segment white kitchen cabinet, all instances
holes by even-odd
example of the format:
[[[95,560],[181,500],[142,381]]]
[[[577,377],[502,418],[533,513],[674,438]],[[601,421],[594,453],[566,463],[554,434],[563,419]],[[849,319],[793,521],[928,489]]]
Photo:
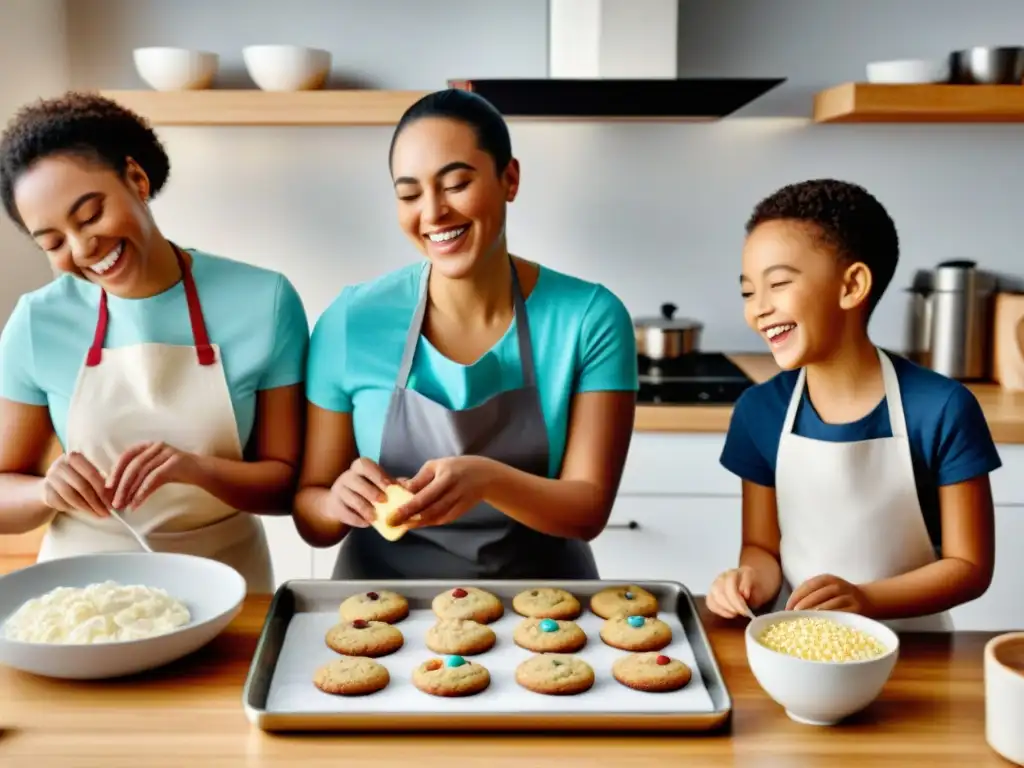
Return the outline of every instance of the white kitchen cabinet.
[[[619,495],[608,526],[592,543],[600,578],[615,580],[668,580],[680,582],[695,594],[704,594],[714,577],[724,569],[735,566],[741,542],[741,500],[738,495],[718,497],[684,495],[660,496],[641,496]]]
[[[1024,629],[1024,600],[1021,595],[1024,588],[1024,571],[1021,567],[1021,555],[1024,550],[1024,506],[997,506],[995,510],[996,516],[996,565],[992,583],[986,593],[979,599],[961,606],[951,612],[956,630],[1000,631]]]
[[[341,543],[328,548],[312,548],[312,572],[313,578],[320,579],[330,579],[333,573],[334,565],[341,547]]]
[[[297,531],[292,516],[274,516],[264,515],[259,518],[263,524],[269,547],[275,580],[275,589],[288,580],[297,579],[309,579],[312,573],[312,549],[301,537]]]

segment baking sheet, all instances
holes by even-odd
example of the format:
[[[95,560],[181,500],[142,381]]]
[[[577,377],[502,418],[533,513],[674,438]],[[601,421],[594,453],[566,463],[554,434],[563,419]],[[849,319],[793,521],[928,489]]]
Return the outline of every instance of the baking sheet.
[[[615,680],[610,669],[615,660],[630,653],[607,646],[598,635],[604,620],[588,611],[576,621],[588,636],[588,645],[574,654],[594,667],[595,684],[588,692],[570,696],[556,696],[534,693],[519,685],[514,679],[515,667],[534,653],[514,644],[512,633],[523,617],[506,609],[505,617],[489,625],[497,635],[497,642],[490,651],[465,658],[483,664],[491,674],[491,686],[474,696],[446,698],[423,693],[410,681],[414,668],[429,658],[445,658],[429,650],[425,643],[426,631],[438,620],[430,609],[417,609],[395,626],[403,632],[406,644],[395,653],[375,659],[389,670],[391,681],[382,691],[363,697],[340,697],[321,692],[311,683],[316,669],[339,656],[324,644],[325,632],[338,622],[338,612],[297,613],[289,623],[268,694],[266,710],[271,713],[303,712],[448,713],[518,713],[537,709],[546,712],[607,712],[610,707],[609,695],[614,693],[614,709],[619,712],[670,713],[682,711],[710,713],[715,710],[679,618],[663,612],[658,616],[673,629],[673,643],[658,652],[680,659],[694,670],[691,682],[677,692],[647,693],[630,689]]]
[[[566,582],[481,580],[458,583],[445,580],[360,581],[296,580],[280,586],[271,602],[243,690],[243,704],[248,720],[264,731],[386,731],[421,730],[550,731],[555,730],[708,732],[727,724],[731,718],[732,700],[689,591],[679,582],[636,580],[630,583],[650,591],[659,601],[659,617],[672,628],[673,642],[660,652],[682,659],[692,669],[692,680],[680,691],[661,693],[634,692],[614,679],[610,669],[615,660],[630,653],[605,645],[598,635],[604,620],[588,611],[592,594],[623,582],[596,580]],[[467,658],[485,665],[492,676],[489,688],[474,696],[449,698],[433,696],[417,690],[410,680],[415,667],[427,659],[440,657],[425,646],[425,635],[436,619],[430,607],[435,595],[459,586],[473,586],[493,593],[503,601],[506,615],[492,625],[498,640],[490,651]],[[579,695],[557,696],[533,693],[515,683],[515,668],[533,653],[515,645],[511,635],[522,618],[511,609],[512,598],[521,591],[541,587],[564,587],[579,598],[584,611],[576,621],[587,634],[588,644],[576,653],[594,668],[595,682],[591,689]],[[365,697],[332,696],[317,690],[312,681],[317,668],[340,656],[325,645],[325,634],[338,620],[338,605],[350,595],[375,590],[394,590],[409,600],[410,616],[396,624],[406,640],[401,650],[376,660],[388,669],[392,680],[385,689]]]

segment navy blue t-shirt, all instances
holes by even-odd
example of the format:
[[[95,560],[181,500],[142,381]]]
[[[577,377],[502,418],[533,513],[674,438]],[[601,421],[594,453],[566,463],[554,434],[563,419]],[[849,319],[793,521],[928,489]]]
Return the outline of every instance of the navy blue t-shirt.
[[[938,487],[959,483],[993,471],[1002,465],[984,415],[974,395],[961,383],[913,363],[905,358],[889,353],[898,379],[907,426],[918,496],[931,539],[937,549],[941,546],[941,524]],[[735,405],[720,462],[726,469],[744,479],[763,486],[774,487],[776,460],[787,408],[795,388],[799,370],[781,372],[771,379],[744,392]],[[860,420],[844,424],[829,424],[822,421],[811,403],[805,386],[802,399],[795,418],[794,432],[802,437],[833,442],[854,442],[892,436],[886,399]]]

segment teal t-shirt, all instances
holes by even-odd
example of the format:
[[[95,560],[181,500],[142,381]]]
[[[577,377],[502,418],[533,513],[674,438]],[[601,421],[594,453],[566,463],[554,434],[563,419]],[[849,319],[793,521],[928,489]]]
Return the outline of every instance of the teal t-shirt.
[[[351,413],[358,454],[378,462],[386,413],[395,384],[406,338],[427,272],[424,263],[413,264],[369,282],[346,287],[316,322],[311,339],[306,382],[308,400],[326,410]],[[576,392],[638,390],[637,358],[632,320],[622,302],[605,287],[541,267],[538,279],[526,302],[542,409],[549,440],[549,477],[558,476],[565,450],[571,401]],[[421,334],[407,387],[453,410],[472,408],[500,392],[523,386],[515,320],[496,345],[468,367],[444,357]]]
[[[248,443],[255,417],[256,392],[303,382],[310,329],[304,308],[294,286],[280,273],[189,249],[193,259],[192,270],[211,343],[219,344],[242,447]],[[48,406],[57,439],[65,446],[67,413],[79,371],[95,333],[100,292],[96,284],[65,274],[45,286],[21,297],[0,336],[0,397],[22,403]],[[105,347],[113,348],[149,342],[182,345],[194,344],[183,285],[180,281],[165,292],[143,299],[123,299],[108,294],[109,321]]]

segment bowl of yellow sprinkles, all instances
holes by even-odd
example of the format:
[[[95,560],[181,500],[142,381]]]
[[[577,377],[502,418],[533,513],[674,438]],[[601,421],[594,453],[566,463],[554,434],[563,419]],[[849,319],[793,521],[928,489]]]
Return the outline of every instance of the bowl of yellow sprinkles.
[[[748,662],[752,672],[763,690],[785,709],[787,715],[795,721],[811,725],[833,725],[866,707],[877,698],[890,676],[898,657],[899,639],[895,632],[880,622],[857,614],[835,611],[781,611],[755,618],[748,624],[745,635]]]

